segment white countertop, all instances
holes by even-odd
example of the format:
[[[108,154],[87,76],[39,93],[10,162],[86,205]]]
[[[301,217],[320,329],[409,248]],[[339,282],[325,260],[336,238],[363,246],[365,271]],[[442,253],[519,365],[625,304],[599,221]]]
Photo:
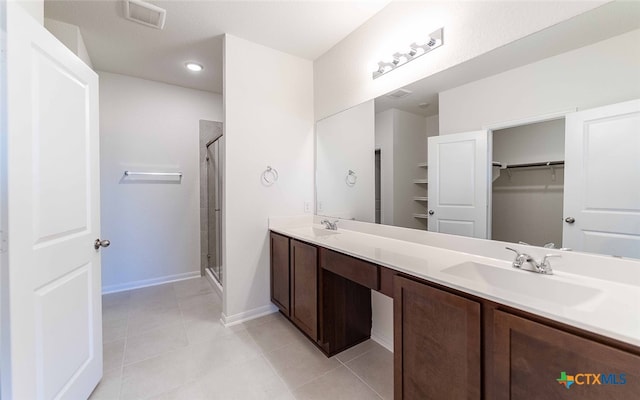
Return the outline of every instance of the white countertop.
[[[454,289],[548,318],[566,324],[640,347],[640,286],[623,282],[576,274],[554,269],[554,275],[545,275],[513,269],[508,261],[378,235],[339,228],[336,234],[326,234],[313,230],[311,224],[288,226],[284,224],[271,224],[270,229],[275,232],[349,255]],[[460,276],[452,272],[461,268],[450,268],[468,262],[489,266],[489,272],[496,272],[502,279],[497,286],[489,279]],[[312,225],[317,229],[324,229],[319,225]],[[551,259],[552,266],[556,259]]]

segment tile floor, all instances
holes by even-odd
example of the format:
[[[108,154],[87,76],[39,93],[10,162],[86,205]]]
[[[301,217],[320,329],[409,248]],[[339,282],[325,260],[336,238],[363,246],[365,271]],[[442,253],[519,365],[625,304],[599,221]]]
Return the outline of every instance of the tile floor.
[[[103,300],[104,377],[90,398],[94,400],[127,400],[134,399],[175,400],[236,399],[240,400],[267,399],[271,400],[290,399],[377,399],[393,399],[393,354],[373,341],[368,341],[328,359],[278,312],[228,329],[219,322],[222,305],[221,300],[204,277],[170,284],[107,295]]]

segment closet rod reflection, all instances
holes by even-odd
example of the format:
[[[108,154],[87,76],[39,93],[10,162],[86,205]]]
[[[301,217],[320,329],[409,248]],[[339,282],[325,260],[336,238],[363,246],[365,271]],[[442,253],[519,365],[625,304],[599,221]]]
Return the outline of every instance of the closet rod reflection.
[[[495,162],[492,163],[493,166],[500,167],[503,169],[519,168],[536,167],[555,166],[560,165],[564,165],[564,161],[551,161],[547,162],[527,163],[522,164],[518,164],[504,165],[504,167],[501,163]]]

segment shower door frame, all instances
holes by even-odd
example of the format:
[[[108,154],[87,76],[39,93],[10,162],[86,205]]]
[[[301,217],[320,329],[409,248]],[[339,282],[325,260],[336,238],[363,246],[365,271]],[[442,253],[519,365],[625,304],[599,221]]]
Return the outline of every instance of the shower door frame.
[[[222,261],[222,175],[222,170],[221,141],[223,134],[205,143],[205,155],[207,176],[206,181],[207,227],[207,255],[205,269],[209,269],[211,273],[218,283],[222,286],[224,281]],[[211,166],[210,162],[218,166],[214,170],[217,176],[214,178],[215,186],[213,212],[215,220],[213,223],[215,231],[215,239],[213,252],[211,248],[212,240],[211,241],[212,226],[211,215],[210,180]],[[215,148],[210,152],[210,148],[215,144]],[[212,159],[210,161],[210,154]]]

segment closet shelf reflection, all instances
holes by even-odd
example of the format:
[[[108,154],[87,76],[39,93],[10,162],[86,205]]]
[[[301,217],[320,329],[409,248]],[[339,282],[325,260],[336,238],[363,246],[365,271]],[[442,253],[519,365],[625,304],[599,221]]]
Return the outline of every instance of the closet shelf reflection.
[[[428,219],[428,215],[426,214],[413,214],[413,217],[419,219],[426,219],[424,220]]]
[[[427,179],[415,179],[414,178],[413,183],[418,184],[426,184],[428,183]]]

